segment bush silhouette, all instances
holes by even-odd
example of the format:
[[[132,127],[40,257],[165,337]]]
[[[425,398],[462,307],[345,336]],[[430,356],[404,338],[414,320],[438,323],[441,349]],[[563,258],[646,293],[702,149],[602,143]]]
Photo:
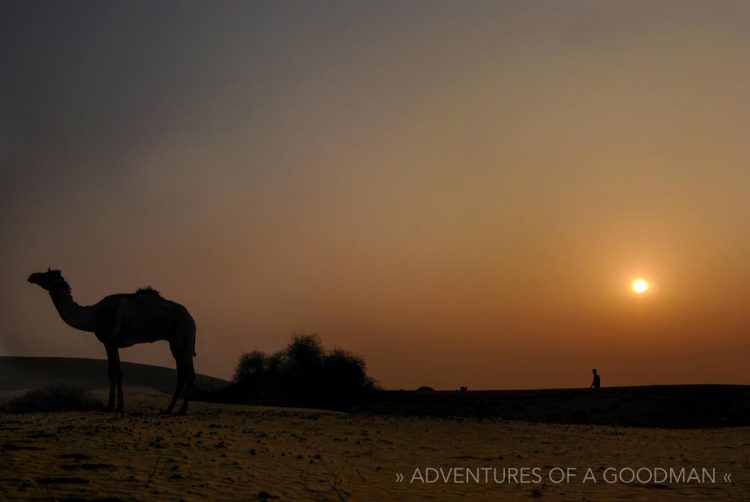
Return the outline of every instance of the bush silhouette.
[[[267,355],[259,351],[253,351],[242,356],[237,367],[234,377],[234,382],[246,389],[257,389],[263,376],[267,373],[269,363]]]
[[[377,386],[374,380],[367,375],[365,363],[362,358],[340,348],[336,348],[326,353],[317,335],[299,334],[294,336],[285,349],[271,355],[256,351],[245,354],[240,359],[234,377],[234,392],[240,401],[281,405],[315,407],[347,410],[367,404]]]

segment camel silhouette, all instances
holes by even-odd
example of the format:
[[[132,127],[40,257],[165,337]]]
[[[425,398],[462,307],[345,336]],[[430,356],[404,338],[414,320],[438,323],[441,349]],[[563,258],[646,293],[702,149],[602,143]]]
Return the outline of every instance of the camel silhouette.
[[[63,321],[72,327],[83,331],[95,333],[96,338],[105,345],[108,363],[109,393],[107,410],[123,411],[124,407],[119,349],[142,343],[150,343],[161,340],[166,340],[176,361],[177,383],[171,402],[163,413],[168,414],[172,412],[181,390],[185,386],[185,397],[178,414],[187,414],[188,403],[195,378],[193,359],[195,355],[195,322],[185,307],[162,297],[157,291],[150,288],[140,289],[134,293],[109,295],[94,305],[86,306],[78,305],[73,299],[70,287],[58,269],[29,275],[28,282],[38,285],[48,291],[54,305]],[[117,399],[115,403],[115,387],[117,391]]]

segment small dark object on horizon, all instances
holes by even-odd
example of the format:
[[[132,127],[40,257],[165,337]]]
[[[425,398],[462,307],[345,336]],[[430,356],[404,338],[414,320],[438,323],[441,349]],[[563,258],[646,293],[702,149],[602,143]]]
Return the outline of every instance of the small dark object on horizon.
[[[596,389],[600,388],[601,384],[600,376],[597,371],[597,369],[592,369],[593,379],[592,383],[590,387]]]
[[[420,387],[416,389],[419,392],[432,392],[435,390],[431,387],[429,386],[420,386]]]

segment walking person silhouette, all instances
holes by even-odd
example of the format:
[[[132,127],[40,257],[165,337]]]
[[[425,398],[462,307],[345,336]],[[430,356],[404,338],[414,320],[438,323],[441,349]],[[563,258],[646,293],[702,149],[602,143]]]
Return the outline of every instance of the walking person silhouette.
[[[591,385],[589,386],[594,389],[599,389],[601,385],[600,377],[597,371],[597,369],[592,369],[593,376],[593,380]]]

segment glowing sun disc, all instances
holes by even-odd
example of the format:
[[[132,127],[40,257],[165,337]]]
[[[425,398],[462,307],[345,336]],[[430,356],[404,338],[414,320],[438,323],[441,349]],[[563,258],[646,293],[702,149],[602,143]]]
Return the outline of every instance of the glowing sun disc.
[[[638,294],[642,294],[648,291],[649,287],[649,283],[645,279],[641,278],[635,278],[631,283],[631,288],[634,293]]]

